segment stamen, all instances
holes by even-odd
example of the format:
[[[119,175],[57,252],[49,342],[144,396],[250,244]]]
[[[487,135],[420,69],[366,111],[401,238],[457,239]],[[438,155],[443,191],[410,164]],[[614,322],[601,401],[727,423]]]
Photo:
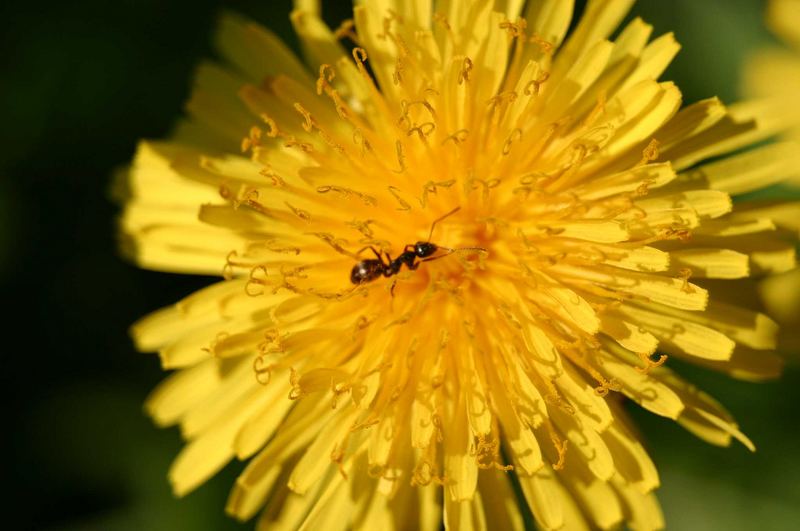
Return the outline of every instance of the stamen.
[[[357,260],[357,255],[342,247],[349,244],[348,240],[340,238],[335,238],[333,234],[322,232],[305,233],[316,237],[333,248],[336,252]]]
[[[364,65],[367,59],[367,54],[366,50],[360,47],[355,47],[352,51],[352,55],[356,63],[356,65],[360,73],[365,76],[371,80],[371,78]]]
[[[521,139],[522,137],[522,130],[519,128],[515,128],[509,135],[506,139],[503,145],[502,152],[503,156],[507,156],[510,152],[513,143]]]
[[[513,22],[509,20],[505,20],[499,24],[499,28],[507,30],[511,39],[518,38],[523,39],[527,38],[526,34],[527,22],[524,18],[518,18],[516,22]]]
[[[452,32],[452,28],[445,14],[438,11],[433,14],[433,20],[449,32]]]
[[[332,450],[330,456],[331,461],[337,465],[339,472],[346,481],[348,476],[344,467],[343,462],[345,454],[344,449],[336,447]]]
[[[482,189],[482,200],[486,201],[489,195],[489,191],[493,188],[497,187],[501,182],[499,178],[494,178],[487,181],[475,177],[471,177],[465,181],[465,186],[471,191],[480,188]]]
[[[370,226],[372,224],[376,221],[369,219],[364,221],[354,220],[346,223],[345,224],[354,228],[363,234],[367,238],[374,238],[374,233]]]
[[[401,173],[405,172],[406,168],[405,161],[405,157],[402,144],[398,139],[395,144],[397,160],[399,165],[399,170],[393,170],[394,173]]]
[[[460,85],[464,83],[465,81],[468,82],[470,81],[470,74],[474,66],[472,60],[468,57],[464,57],[463,64],[461,70],[458,77],[458,84]]]
[[[455,144],[458,145],[465,141],[468,138],[469,132],[467,129],[460,129],[453,133],[447,137],[441,142],[443,146],[447,141],[451,141]]]
[[[271,380],[271,376],[274,365],[268,364],[267,365],[263,355],[259,355],[254,359],[253,368],[256,380],[260,385],[265,386],[269,384]]]
[[[548,80],[550,76],[550,72],[543,71],[538,74],[537,79],[529,81],[526,85],[523,92],[527,96],[538,96],[540,92],[541,86],[543,84]]]
[[[695,288],[690,284],[689,280],[692,275],[692,270],[689,268],[681,268],[678,273],[677,279],[682,280],[683,282],[681,290],[686,293],[695,293]]]
[[[250,243],[249,249],[259,248],[263,248],[269,251],[284,254],[294,254],[295,256],[300,254],[301,250],[300,248],[292,246],[278,246],[276,239],[270,239],[262,241]]]
[[[396,319],[391,321],[383,327],[383,330],[386,330],[392,327],[405,324],[409,322],[412,317],[412,312],[407,312]]]
[[[311,221],[311,216],[309,212],[305,210],[295,207],[288,202],[289,201],[284,201],[284,203],[296,216],[304,221],[309,222]]]
[[[426,458],[423,458],[418,461],[413,470],[411,478],[411,486],[428,486],[437,476],[434,466],[430,460]],[[428,448],[436,445],[433,444],[429,444]]]
[[[499,461],[499,451],[500,445],[499,440],[487,441],[485,435],[478,435],[478,442],[474,452],[478,468],[483,469],[490,469],[495,468],[499,470],[506,471],[513,470],[513,465],[502,465]]]
[[[362,200],[366,206],[375,206],[377,203],[377,199],[370,195],[348,188],[332,185],[321,185],[316,188],[317,193],[324,194],[330,192],[334,192],[339,194],[346,198],[351,196],[355,196]]]
[[[219,343],[227,339],[230,335],[228,332],[220,331],[211,342],[208,347],[204,347],[200,349],[210,354],[211,356],[218,357],[216,350]]]
[[[266,267],[263,265],[259,265],[252,268],[248,280],[245,285],[245,293],[249,296],[254,297],[262,295],[265,293],[263,286],[268,285],[268,273]],[[259,272],[263,272],[264,278],[260,279],[255,276]]]
[[[319,69],[319,75],[316,84],[316,89],[318,96],[324,92],[334,103],[337,113],[342,119],[349,120],[348,107],[339,94],[330,84],[335,77],[335,71],[331,65],[327,64],[322,64]]]
[[[292,278],[305,279],[309,276],[303,273],[310,267],[306,265],[301,266],[297,266],[290,269],[285,264],[281,264],[279,270],[281,275],[284,279],[288,278]]]
[[[370,326],[375,319],[375,316],[369,317],[365,315],[360,315],[356,322],[353,326],[353,330],[352,334],[354,341],[356,337],[357,337],[358,333]]]
[[[305,393],[300,385],[300,378],[297,372],[293,367],[289,367],[290,373],[290,377],[289,379],[291,387],[288,397],[291,400],[297,400],[306,395]]]
[[[662,366],[668,359],[668,355],[664,354],[658,354],[658,359],[653,360],[651,356],[646,353],[637,353],[637,356],[645,363],[645,367],[635,367],[636,370],[641,373],[647,375],[654,368]]]
[[[408,130],[407,135],[410,136],[414,133],[418,134],[420,139],[424,141],[435,129],[435,124],[432,122],[426,122],[412,127]]]
[[[286,182],[278,175],[268,166],[259,171],[259,174],[270,179],[272,185],[276,187],[281,188],[286,186]]]
[[[403,80],[403,72],[405,68],[404,59],[404,55],[401,54],[397,56],[395,64],[395,68],[393,72],[392,77],[394,84],[399,86]]]
[[[248,136],[242,139],[241,146],[241,152],[244,153],[255,147],[261,146],[262,130],[256,126],[252,126],[249,131]]]
[[[490,106],[490,113],[494,113],[502,105],[509,105],[517,100],[518,94],[514,91],[505,91],[499,93],[491,98],[487,101],[487,105]]]
[[[642,159],[638,162],[636,166],[642,166],[648,163],[653,162],[658,159],[659,155],[659,150],[660,142],[653,138],[644,149],[642,153]]]
[[[557,463],[551,465],[553,469],[558,471],[563,470],[569,441],[565,439],[562,440],[555,431],[550,422],[546,422],[546,427],[552,442],[557,452],[558,456]]]
[[[226,200],[230,200],[232,196],[232,192],[229,186],[227,181],[222,181],[218,189],[220,197]]]
[[[597,102],[595,106],[586,118],[583,123],[583,127],[588,127],[592,125],[596,120],[606,112],[607,96],[607,92],[604,88],[598,96]]]
[[[543,53],[547,54],[551,54],[554,49],[554,45],[551,43],[545,40],[539,35],[535,32],[530,39],[530,42],[532,42],[539,46]]]
[[[335,38],[338,40],[342,40],[345,38],[349,38],[355,45],[360,45],[358,37],[354,30],[355,28],[355,24],[353,19],[345,19],[336,29],[333,33]]]
[[[360,422],[354,422],[350,429],[350,433],[357,431],[368,429],[379,424],[380,422],[380,418],[374,417],[369,417],[364,420]]]
[[[412,106],[419,105],[425,108],[429,112],[432,119],[436,120],[436,112],[434,108],[428,101],[424,99],[410,101],[404,100],[401,102],[401,106],[404,110],[404,113],[407,113]]]
[[[284,146],[288,148],[292,148],[296,147],[305,153],[309,154],[314,152],[313,146],[309,143],[300,141],[293,136],[289,136],[285,142]]]
[[[294,102],[294,108],[304,117],[304,122],[302,125],[303,129],[307,132],[311,132],[315,125],[315,121],[309,111],[304,108],[299,102]]]
[[[360,128],[356,128],[353,132],[353,141],[357,146],[361,147],[361,154],[363,158],[367,151],[372,151],[371,145],[369,144],[368,140],[364,137],[363,132]]]
[[[272,138],[276,138],[280,133],[280,131],[275,121],[265,113],[261,113],[260,117],[265,123],[269,128],[269,129],[266,133],[268,137]]]
[[[441,181],[430,181],[426,182],[423,186],[423,192],[421,197],[419,201],[422,208],[426,208],[428,194],[437,194],[437,187],[450,188],[456,181],[454,178],[449,180]]]

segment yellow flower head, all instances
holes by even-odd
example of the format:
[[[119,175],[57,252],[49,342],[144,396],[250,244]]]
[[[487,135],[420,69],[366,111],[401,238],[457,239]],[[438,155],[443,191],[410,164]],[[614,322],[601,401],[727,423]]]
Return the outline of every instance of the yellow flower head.
[[[164,368],[176,370],[152,395],[146,408],[161,425],[179,424],[188,443],[169,473],[179,496],[195,488],[233,458],[251,460],[230,494],[227,511],[246,520],[263,508],[260,524],[266,529],[305,529],[466,528],[521,529],[528,509],[542,529],[628,526],[636,530],[664,525],[654,495],[659,475],[620,406],[624,396],[715,444],[750,443],[720,404],[673,373],[667,355],[753,381],[777,376],[781,360],[774,354],[776,326],[767,316],[730,303],[736,279],[793,268],[794,248],[765,213],[733,210],[729,194],[753,190],[789,175],[794,152],[783,144],[718,158],[769,134],[770,119],[757,104],[727,108],[714,98],[680,109],[682,95],[672,83],[655,81],[680,48],[669,34],[649,42],[652,27],[636,18],[613,41],[607,40],[629,9],[631,0],[593,0],[566,39],[574,9],[570,1],[380,1],[359,2],[351,19],[332,32],[322,21],[315,2],[300,2],[291,17],[309,64],[302,65],[272,33],[232,15],[223,17],[217,43],[223,62],[201,65],[187,117],[170,141],[142,143],[128,176],[129,193],[122,221],[128,252],[145,268],[224,275],[221,281],[139,321],[132,330],[139,349],[159,351]]]

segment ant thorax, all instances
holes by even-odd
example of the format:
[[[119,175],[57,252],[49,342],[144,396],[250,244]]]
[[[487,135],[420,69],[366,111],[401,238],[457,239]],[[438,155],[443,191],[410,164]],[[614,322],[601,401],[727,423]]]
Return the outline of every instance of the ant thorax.
[[[414,246],[414,253],[417,257],[422,258],[426,258],[434,254],[439,248],[436,244],[429,242],[418,241]]]

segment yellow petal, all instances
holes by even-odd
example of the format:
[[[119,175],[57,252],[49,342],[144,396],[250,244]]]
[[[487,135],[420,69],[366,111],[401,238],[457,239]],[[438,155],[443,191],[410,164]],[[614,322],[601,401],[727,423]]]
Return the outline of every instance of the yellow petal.
[[[612,338],[625,348],[633,352],[645,354],[649,356],[654,353],[658,345],[658,339],[650,333],[639,324],[634,324],[627,320],[621,319],[616,315],[609,313],[604,313],[601,318],[601,331]]]
[[[514,531],[522,531],[525,527],[523,518],[514,492],[512,488],[510,478],[493,470],[482,471],[479,477],[479,490],[486,520],[490,523],[490,528]]]
[[[225,513],[241,521],[246,521],[253,517],[262,507],[270,491],[274,485],[280,472],[280,467],[275,467],[266,473],[256,485],[247,485],[243,483],[238,479],[230,493],[225,508]]]
[[[655,495],[651,493],[645,494],[615,478],[612,482],[613,486],[620,496],[626,508],[627,520],[628,525],[632,531],[656,531],[664,528],[665,524],[663,515],[657,499]]]
[[[301,8],[293,11],[290,18],[294,28],[300,40],[303,49],[313,71],[317,71],[321,64],[335,65],[339,58],[348,54],[317,13]]]
[[[556,530],[562,528],[564,520],[563,500],[567,495],[555,475],[548,466],[529,476],[519,474],[519,482],[526,500],[529,505],[538,526],[545,530]]]
[[[578,504],[597,528],[604,530],[617,528],[624,518],[622,505],[616,493],[608,483],[595,479],[587,481],[566,474],[565,481],[569,484]]]
[[[334,465],[331,455],[346,441],[345,436],[349,431],[356,411],[351,410],[347,412],[341,411],[336,415],[330,417],[327,424],[319,433],[294,468],[289,478],[287,485],[292,491],[302,495],[307,493],[311,486],[318,482],[324,473]]]
[[[661,341],[660,348],[665,351],[679,355],[683,353],[699,358],[713,360],[729,360],[736,343],[724,334],[713,329],[684,319],[660,313],[657,308],[646,309],[629,305],[623,305],[618,310],[652,333]]]
[[[539,2],[527,2],[525,7],[524,16],[532,32],[554,47],[559,47],[566,33],[573,15],[574,4],[573,0],[543,0]]]
[[[570,405],[574,408],[582,423],[589,429],[602,433],[614,420],[606,400],[597,394],[595,387],[591,385],[572,368],[566,365],[564,374],[556,379],[554,383],[567,399]]]
[[[446,496],[444,503],[444,527],[446,531],[484,531],[488,530],[486,518],[481,500],[482,494],[479,490],[475,494],[475,499],[464,501],[455,501]]]
[[[618,421],[602,434],[603,438],[613,455],[616,469],[623,478],[642,492],[649,492],[660,486],[660,480],[655,466],[643,445],[638,441],[638,436],[625,427],[622,422]]]
[[[745,254],[730,250],[724,249],[693,248],[683,250],[671,251],[670,256],[672,261],[671,270],[676,273],[688,268],[692,273],[692,277],[733,279],[742,278],[749,276],[749,257]]]
[[[477,484],[478,471],[471,434],[469,430],[466,407],[463,396],[455,407],[452,424],[444,426],[444,466],[445,474],[448,479],[445,497],[453,502],[460,502],[472,500]]]
[[[639,363],[633,354],[612,344],[604,343],[606,349],[597,351],[599,368],[604,375],[615,380],[621,384],[623,393],[646,409],[656,414],[677,420],[684,407],[681,397],[654,375],[656,371],[645,374],[634,369],[635,364]]]
[[[574,61],[596,43],[608,37],[627,13],[633,3],[633,0],[590,0],[587,5],[576,28],[570,35],[562,50],[559,52],[558,59],[559,64],[571,65]]]
[[[208,360],[193,367],[176,372],[159,384],[148,397],[145,406],[146,411],[151,415],[156,423],[163,426],[171,425],[175,423],[198,401],[216,389],[220,382],[219,374],[214,360]]]
[[[562,230],[559,236],[566,238],[570,238],[601,243],[613,243],[625,241],[629,238],[629,234],[622,224],[611,221],[590,221],[560,222],[551,224],[552,228]]]
[[[233,449],[238,459],[243,460],[250,457],[263,447],[276,431],[294,404],[288,397],[290,389],[287,380],[270,382],[266,387],[259,390],[263,396],[263,405],[244,422],[233,443]]]
[[[282,40],[269,30],[234,13],[225,11],[219,23],[215,41],[215,45],[222,55],[253,81],[257,83],[263,81],[268,75],[283,74],[309,83],[313,81],[308,72]]]
[[[628,78],[623,85],[622,89],[632,86],[642,80],[654,80],[659,78],[669,65],[677,54],[680,49],[680,45],[676,42],[673,33],[668,33],[659,37],[647,45],[641,55],[637,68]]]
[[[601,481],[607,481],[614,475],[615,469],[612,455],[598,433],[591,428],[583,425],[578,419],[565,413],[557,408],[552,408],[551,417],[560,430],[565,434],[570,443],[569,448],[576,451],[587,465],[590,471]]]
[[[712,189],[724,191],[733,194],[741,194],[760,189],[796,176],[800,171],[800,146],[790,142],[783,142],[769,145],[741,154],[703,165],[691,172],[708,180],[709,184]]]

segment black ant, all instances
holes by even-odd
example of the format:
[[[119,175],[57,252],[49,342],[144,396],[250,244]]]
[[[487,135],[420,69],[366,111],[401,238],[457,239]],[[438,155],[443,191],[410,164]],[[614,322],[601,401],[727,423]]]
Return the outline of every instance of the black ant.
[[[389,277],[398,274],[402,266],[406,265],[409,270],[416,270],[422,262],[430,261],[445,257],[456,251],[467,250],[487,251],[481,247],[466,247],[457,249],[440,246],[430,241],[435,225],[439,222],[458,211],[461,207],[457,207],[432,222],[427,241],[419,241],[414,244],[409,244],[405,246],[403,251],[394,261],[386,251],[386,262],[376,248],[371,246],[360,249],[359,253],[368,248],[375,254],[376,259],[368,259],[358,262],[351,270],[350,279],[352,283],[358,285],[370,282],[382,276]],[[443,255],[432,257],[440,248],[448,252]]]

